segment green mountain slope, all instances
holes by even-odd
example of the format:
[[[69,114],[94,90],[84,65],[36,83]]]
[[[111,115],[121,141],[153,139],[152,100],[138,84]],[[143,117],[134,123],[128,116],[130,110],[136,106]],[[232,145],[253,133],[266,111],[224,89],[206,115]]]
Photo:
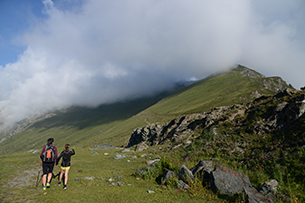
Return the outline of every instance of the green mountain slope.
[[[71,108],[65,111],[50,114],[50,116],[40,120],[4,141],[0,143],[0,154],[8,154],[16,152],[23,152],[32,149],[40,149],[48,137],[54,137],[58,146],[68,143],[73,145],[82,146],[107,143],[118,146],[126,145],[131,134],[135,128],[142,127],[151,123],[164,123],[179,115],[206,111],[217,106],[228,105],[239,103],[248,102],[261,95],[272,95],[278,91],[284,89],[289,86],[280,78],[276,77],[267,78],[252,70],[239,65],[238,67],[228,72],[212,76],[197,82],[190,86],[180,90],[165,98],[166,94],[161,94],[154,97],[107,105],[103,105],[98,108],[93,109],[77,107]]]

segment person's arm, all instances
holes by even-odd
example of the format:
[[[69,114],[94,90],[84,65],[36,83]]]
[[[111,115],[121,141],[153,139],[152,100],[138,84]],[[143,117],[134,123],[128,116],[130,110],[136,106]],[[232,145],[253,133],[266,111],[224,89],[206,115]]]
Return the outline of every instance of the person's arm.
[[[45,148],[43,148],[41,153],[40,156],[41,160],[43,160],[43,156],[45,151],[46,146],[43,147]]]
[[[60,155],[56,161],[56,165],[58,165],[59,162],[63,155],[63,150]]]
[[[56,165],[58,164],[57,160],[58,158],[57,147],[54,146],[55,162],[55,166]],[[58,161],[59,161],[59,160],[58,159]]]
[[[76,154],[75,153],[74,149],[73,148],[72,151],[71,156]]]

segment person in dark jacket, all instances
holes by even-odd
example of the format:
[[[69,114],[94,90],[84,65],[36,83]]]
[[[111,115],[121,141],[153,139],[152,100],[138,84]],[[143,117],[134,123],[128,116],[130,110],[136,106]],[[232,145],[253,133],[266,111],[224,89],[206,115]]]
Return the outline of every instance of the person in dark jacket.
[[[47,141],[47,145],[43,148],[41,153],[40,156],[42,164],[43,170],[43,175],[42,179],[43,185],[43,190],[46,190],[46,187],[50,188],[50,182],[52,177],[54,165],[57,159],[58,158],[57,149],[55,146],[53,146],[54,139],[53,138],[49,138]]]
[[[75,153],[74,149],[70,150],[69,151],[70,145],[68,144],[65,145],[65,150],[61,152],[61,153],[56,162],[57,165],[60,160],[62,157],[61,170],[60,176],[58,184],[60,187],[62,181],[63,173],[65,173],[64,182],[64,184],[63,189],[67,189],[68,174],[70,168],[71,162],[71,156],[75,154]]]

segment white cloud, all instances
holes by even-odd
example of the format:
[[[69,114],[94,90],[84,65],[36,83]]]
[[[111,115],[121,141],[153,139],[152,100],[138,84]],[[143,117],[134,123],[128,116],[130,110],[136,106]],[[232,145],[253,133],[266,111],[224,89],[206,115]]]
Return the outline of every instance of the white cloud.
[[[36,26],[23,35],[23,42],[27,49],[20,57],[17,63],[8,64],[0,70],[0,122],[8,121],[15,122],[33,113],[37,113],[43,110],[59,109],[74,105],[96,106],[102,103],[108,103],[138,96],[145,96],[171,87],[174,82],[180,79],[193,78],[201,78],[218,71],[232,67],[235,63],[241,63],[267,75],[279,75],[297,87],[302,85],[301,77],[304,73],[304,41],[302,33],[304,34],[303,21],[298,18],[304,17],[305,4],[301,1],[279,1],[268,3],[264,1],[237,0],[219,0],[211,1],[195,0],[191,3],[183,0],[156,0],[104,1],[89,0],[75,5],[70,9],[62,7],[63,3],[49,0],[43,0],[45,8],[42,12],[48,17],[44,20],[36,20]]]

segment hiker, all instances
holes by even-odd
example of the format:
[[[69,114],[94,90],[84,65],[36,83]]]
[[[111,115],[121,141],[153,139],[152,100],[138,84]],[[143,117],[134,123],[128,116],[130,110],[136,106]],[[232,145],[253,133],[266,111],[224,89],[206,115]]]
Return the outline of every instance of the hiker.
[[[54,146],[53,145],[54,140],[53,138],[49,138],[47,141],[47,145],[43,148],[41,153],[40,156],[42,164],[43,170],[43,175],[42,179],[43,185],[43,190],[46,190],[46,186],[48,188],[50,187],[50,183],[53,173],[54,163],[56,166],[56,161],[58,157],[57,150],[58,149]]]
[[[75,153],[74,149],[70,150],[69,151],[70,145],[68,144],[65,145],[65,150],[62,151],[56,162],[56,166],[62,157],[61,170],[60,176],[58,184],[60,187],[62,181],[63,173],[65,173],[64,182],[64,184],[63,189],[67,189],[68,174],[70,168],[71,162],[71,156],[75,154]]]

